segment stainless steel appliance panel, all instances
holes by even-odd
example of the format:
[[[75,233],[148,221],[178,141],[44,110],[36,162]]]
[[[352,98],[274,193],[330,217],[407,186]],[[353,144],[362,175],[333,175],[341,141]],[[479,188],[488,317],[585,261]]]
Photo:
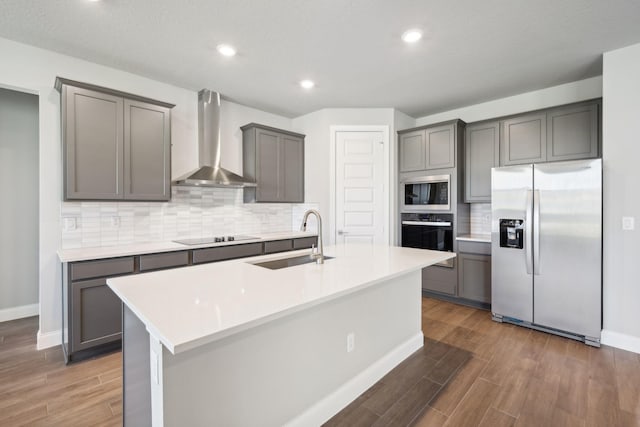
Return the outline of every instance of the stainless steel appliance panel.
[[[533,254],[534,272],[534,323],[599,339],[601,330],[601,311],[602,203],[602,159],[541,164],[534,166],[534,219],[538,225],[538,238],[534,240]]]
[[[492,265],[492,312],[502,315],[530,322],[533,321],[533,274],[531,262],[532,238],[532,211],[533,169],[532,165],[524,165],[496,168],[492,168],[492,241],[491,245]],[[525,232],[523,249],[504,247],[500,247],[500,239],[499,232],[501,219],[512,219],[524,221]]]

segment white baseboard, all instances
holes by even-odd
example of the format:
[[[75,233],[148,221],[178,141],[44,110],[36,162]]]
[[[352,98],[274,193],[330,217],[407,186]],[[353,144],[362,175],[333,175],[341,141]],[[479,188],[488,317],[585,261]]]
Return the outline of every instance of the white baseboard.
[[[300,415],[286,423],[286,427],[301,427],[315,425],[321,425],[341,410],[379,380],[390,371],[414,352],[424,346],[424,335],[420,332],[387,354],[356,376],[343,385],[338,389],[315,404]]]
[[[39,304],[38,303],[34,304],[26,305],[4,309],[0,309],[0,322],[2,322],[19,319],[27,317],[36,316],[39,314]]]
[[[39,330],[37,334],[37,350],[41,350],[47,348],[56,346],[62,344],[62,334],[61,330],[43,333]]]
[[[608,330],[602,330],[601,339],[601,343],[607,345],[633,352],[640,354],[640,337],[625,334]]]

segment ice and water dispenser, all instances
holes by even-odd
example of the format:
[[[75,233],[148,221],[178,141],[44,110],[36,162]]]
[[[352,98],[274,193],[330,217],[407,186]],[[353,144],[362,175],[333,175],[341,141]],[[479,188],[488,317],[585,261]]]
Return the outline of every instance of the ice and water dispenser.
[[[517,219],[499,219],[500,233],[500,247],[523,249],[524,233],[524,221]]]

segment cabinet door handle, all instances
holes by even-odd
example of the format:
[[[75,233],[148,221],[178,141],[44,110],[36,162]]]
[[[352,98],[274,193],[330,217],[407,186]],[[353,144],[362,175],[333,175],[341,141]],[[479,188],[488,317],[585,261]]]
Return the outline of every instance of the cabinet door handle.
[[[349,232],[342,230],[338,230],[338,235],[344,235],[349,234]]]

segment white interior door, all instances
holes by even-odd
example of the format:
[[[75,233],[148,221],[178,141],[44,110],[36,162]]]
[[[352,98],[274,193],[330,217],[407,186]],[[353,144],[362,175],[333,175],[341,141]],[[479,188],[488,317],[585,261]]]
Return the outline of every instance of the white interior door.
[[[347,243],[387,243],[385,231],[386,223],[384,196],[384,136],[382,131],[337,131],[335,141],[335,151],[336,155],[335,164],[336,177],[335,204],[336,231],[335,240],[336,244]]]

